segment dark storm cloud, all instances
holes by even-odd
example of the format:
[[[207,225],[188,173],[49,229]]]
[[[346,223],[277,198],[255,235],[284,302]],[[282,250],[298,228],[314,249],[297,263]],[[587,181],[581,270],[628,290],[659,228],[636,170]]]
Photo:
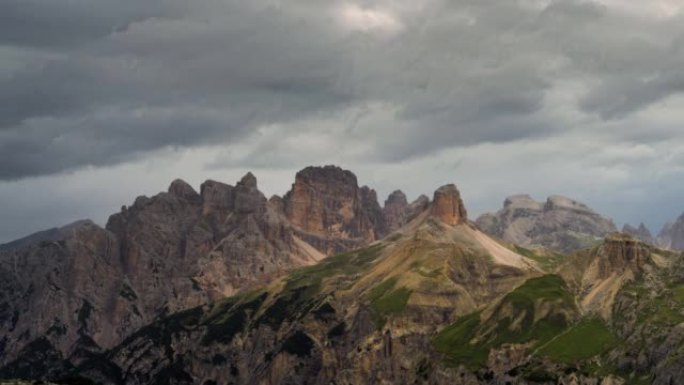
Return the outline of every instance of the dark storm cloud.
[[[144,152],[167,146],[201,144],[213,139],[226,140],[226,127],[236,124],[234,116],[229,120],[219,111],[209,109],[205,110],[192,106],[186,109],[182,106],[177,106],[173,109],[145,109],[130,111],[112,111],[108,113],[85,118],[37,119],[22,125],[19,130],[0,133],[0,150],[3,160],[0,164],[0,179],[17,179],[27,175],[36,175],[56,172],[84,165],[104,165],[133,160]],[[196,126],[202,126],[202,136],[194,135]],[[234,139],[239,138],[240,130],[236,129],[231,132]]]
[[[383,161],[415,158],[442,148],[538,138],[561,132],[587,115],[620,120],[684,89],[681,16],[662,21],[627,13],[591,2],[562,1],[541,5],[534,1],[438,1],[402,2],[380,1],[365,5],[308,1],[130,0],[9,0],[0,2],[0,179],[10,180],[77,169],[88,165],[103,166],[131,160],[168,146],[188,147],[221,143],[239,143],[261,125],[276,124],[283,126],[248,156],[278,148],[281,138],[305,132],[306,122],[334,116],[344,111],[369,110],[340,131],[331,130],[329,146],[340,146],[367,138],[381,138],[360,157]],[[566,107],[549,96],[566,94],[576,121],[560,121],[553,111]],[[281,159],[298,159],[294,154],[284,154]]]
[[[0,43],[28,47],[42,47],[48,49],[60,49],[104,37],[116,30],[123,30],[132,22],[152,17],[179,15],[182,10],[181,3],[167,0],[119,0],[115,1],[99,0],[4,0],[0,6]]]

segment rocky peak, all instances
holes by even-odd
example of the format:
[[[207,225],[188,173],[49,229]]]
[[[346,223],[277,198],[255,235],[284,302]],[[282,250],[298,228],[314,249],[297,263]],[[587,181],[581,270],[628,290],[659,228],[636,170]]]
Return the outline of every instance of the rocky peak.
[[[363,212],[363,216],[367,217],[372,227],[372,230],[376,239],[381,237],[388,233],[386,219],[382,207],[379,205],[376,191],[367,186],[363,186],[360,188],[361,204]]]
[[[365,185],[360,188],[360,192],[363,199],[368,202],[372,204],[378,204],[378,208],[379,206],[377,198],[377,192],[369,187]]]
[[[569,198],[557,195],[551,196],[543,203],[535,201],[528,195],[515,195],[506,198],[502,209],[495,213],[484,214],[477,219],[476,223],[484,232],[507,241],[528,247],[544,247],[564,253],[570,253],[585,248],[594,246],[601,238],[612,232],[617,232],[617,228],[611,220],[598,214],[586,205]]]
[[[255,212],[263,212],[265,209],[267,200],[263,194],[257,189],[257,179],[250,171],[236,184],[235,191],[235,210],[237,213],[244,214]]]
[[[92,226],[96,226],[90,219],[83,219],[58,228],[53,228],[37,232],[22,238],[0,245],[0,251],[8,251],[22,248],[41,242],[47,242],[63,240],[72,233],[83,227]]]
[[[410,213],[409,205],[405,194],[401,190],[396,190],[390,194],[384,203],[383,213],[388,229],[390,232],[395,230],[402,226],[406,221]]]
[[[415,210],[423,211],[423,210],[427,209],[430,203],[428,196],[422,194],[412,202],[411,202],[409,206],[413,212],[414,209]]]
[[[432,216],[449,225],[455,225],[463,223],[467,221],[467,213],[460,195],[459,191],[454,184],[449,184],[439,188],[434,192],[434,196],[431,208],[431,212]]]
[[[406,195],[400,190],[394,190],[388,197],[385,201],[385,207],[389,205],[392,206],[392,205],[402,207],[407,207],[408,203]]]
[[[580,212],[591,213],[595,213],[589,207],[584,204],[574,200],[573,199],[558,195],[553,195],[548,197],[545,205],[544,206],[544,211],[563,210],[570,210]]]
[[[523,209],[534,210],[539,211],[543,209],[543,205],[533,199],[530,195],[524,194],[520,194],[507,197],[504,202],[504,209]]]
[[[295,184],[297,180],[314,184],[323,182],[331,186],[339,185],[350,186],[354,186],[358,188],[358,184],[357,177],[352,172],[333,165],[321,166],[323,167],[311,166],[305,168],[297,173]]]
[[[251,189],[257,189],[257,178],[250,172],[249,172],[238,182],[238,186]]]
[[[190,202],[197,202],[201,201],[200,195],[186,182],[180,179],[175,179],[171,184],[168,189],[168,193],[178,198],[186,200]]]
[[[598,252],[599,275],[603,277],[608,277],[611,273],[624,271],[628,269],[636,273],[643,271],[644,265],[649,262],[651,250],[649,246],[632,236],[624,233],[612,233],[606,237]]]
[[[407,222],[411,220],[421,213],[429,209],[430,205],[430,200],[426,195],[422,194],[419,197],[409,204],[408,213],[406,220]]]
[[[577,252],[567,257],[557,271],[570,285],[579,296],[577,303],[585,314],[594,313],[607,320],[613,317],[614,304],[620,290],[624,285],[639,276],[649,275],[662,265],[662,258],[667,258],[661,255],[659,264],[653,256],[658,250],[642,242],[628,234],[614,232],[607,235],[601,243],[591,248]]]
[[[285,214],[287,218],[294,227],[302,232],[304,237],[322,252],[327,253],[340,251],[352,244],[362,245],[382,237],[385,233],[384,222],[375,191],[367,187],[359,188],[356,177],[353,173],[335,166],[326,166],[322,167],[308,167],[298,172],[291,189],[283,198]],[[343,248],[340,244],[340,240],[348,245]]]
[[[637,227],[632,226],[629,224],[625,224],[623,227],[622,232],[630,235],[643,242],[651,244],[656,243],[650,231],[643,222]]]
[[[200,191],[203,203],[203,214],[206,215],[213,212],[219,212],[230,211],[234,209],[235,189],[233,186],[211,180],[206,180],[201,186]]]

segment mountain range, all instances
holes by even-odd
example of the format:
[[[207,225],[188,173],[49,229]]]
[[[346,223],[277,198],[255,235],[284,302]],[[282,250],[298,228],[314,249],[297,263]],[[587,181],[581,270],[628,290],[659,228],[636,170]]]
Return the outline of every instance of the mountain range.
[[[553,195],[542,203],[521,195],[507,198],[501,211],[470,220],[459,190],[451,183],[409,203],[402,191],[394,191],[380,206],[375,190],[359,185],[355,174],[332,165],[301,170],[287,194],[266,199],[250,172],[233,186],[207,180],[198,191],[179,179],[165,192],[150,198],[142,196],[110,217],[104,229],[87,220],[18,240],[0,248],[0,378],[19,378],[67,383],[140,384],[545,384],[684,384],[684,295],[684,260],[678,250],[684,231],[684,216],[654,239],[645,227],[626,226],[619,234],[613,222],[573,199]]]

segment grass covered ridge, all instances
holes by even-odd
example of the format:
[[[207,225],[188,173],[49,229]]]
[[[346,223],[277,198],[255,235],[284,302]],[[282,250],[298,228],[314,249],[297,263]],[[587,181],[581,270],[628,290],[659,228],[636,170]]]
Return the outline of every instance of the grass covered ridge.
[[[513,251],[530,259],[538,263],[538,265],[546,271],[550,272],[554,270],[565,260],[566,256],[560,253],[545,249],[530,249],[522,247],[518,245],[513,245]]]
[[[285,321],[294,321],[303,317],[319,305],[325,296],[323,292],[325,280],[335,276],[352,276],[363,272],[380,254],[384,246],[379,244],[358,251],[339,254],[325,259],[315,265],[296,270],[290,274],[282,291],[275,296],[273,301],[263,312],[258,322],[268,325],[275,330]]]
[[[370,305],[375,318],[376,325],[379,329],[383,327],[390,315],[401,313],[405,308],[411,293],[410,289],[403,287],[395,288],[397,281],[397,277],[392,277],[382,282],[371,290],[369,294]]]
[[[581,321],[536,351],[538,355],[546,356],[556,361],[568,364],[573,364],[579,361],[588,359],[601,354],[609,350],[615,346],[617,342],[616,337],[605,322],[601,319],[597,318],[589,318]]]
[[[547,275],[530,279],[507,295],[497,305],[489,319],[482,320],[479,312],[464,317],[446,328],[433,339],[433,343],[437,350],[446,356],[447,363],[455,366],[461,364],[473,369],[484,366],[490,350],[507,343],[532,343],[533,348],[541,346],[565,331],[570,326],[571,320],[577,313],[573,298],[562,278],[556,275]]]

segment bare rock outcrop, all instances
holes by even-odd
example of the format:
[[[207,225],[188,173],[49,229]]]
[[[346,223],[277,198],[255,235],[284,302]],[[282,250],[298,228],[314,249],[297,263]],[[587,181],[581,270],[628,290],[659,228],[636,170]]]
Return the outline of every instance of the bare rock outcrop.
[[[434,193],[433,201],[430,208],[432,216],[449,225],[455,225],[467,222],[467,213],[459,192],[455,185],[449,184],[438,188]]]
[[[655,269],[658,265],[653,256],[659,251],[628,234],[620,233],[608,234],[601,244],[591,249],[583,250],[572,255],[559,267],[558,272],[575,290],[578,294],[579,304],[585,312],[598,314],[607,319],[612,318],[612,310],[615,299],[622,287],[643,274]]]
[[[58,241],[66,239],[73,231],[85,224],[92,224],[92,221],[85,219],[87,220],[79,220],[67,225],[37,232],[22,238],[0,245],[0,251],[8,251],[20,249],[26,247],[42,242]]]
[[[326,255],[367,244],[384,236],[387,232],[381,210],[377,202],[376,192],[368,188],[360,188],[355,175],[351,172],[335,166],[309,167],[297,173],[292,189],[283,197],[285,213],[288,220],[298,231],[301,236]]]
[[[422,194],[408,205],[409,207],[407,221],[409,221],[416,216],[429,208],[430,202],[429,198],[426,195]]]
[[[141,326],[167,314],[231,295],[242,289],[271,280],[296,267],[312,264],[325,256],[297,237],[277,204],[271,205],[257,187],[256,178],[249,172],[234,186],[212,181],[204,182],[199,193],[183,180],[175,180],[166,192],[150,197],[138,197],[132,205],[111,216],[105,230],[89,221],[70,227],[59,240],[44,240],[0,254],[0,281],[5,282],[0,299],[0,365],[18,363],[10,368],[25,367],[29,372],[11,372],[18,376],[31,373],[29,367],[21,363],[41,362],[51,357],[58,360],[76,355],[88,355],[112,347]]]
[[[603,243],[596,252],[597,257],[597,270],[598,278],[605,278],[614,273],[620,273],[626,270],[630,270],[636,274],[642,272],[645,265],[651,261],[651,249],[641,241],[628,234],[614,233],[606,237]]]
[[[16,359],[29,365],[49,367],[67,356],[75,363],[92,352],[98,352],[100,345],[110,346],[121,341],[124,336],[148,322],[139,311],[137,295],[125,278],[116,239],[113,234],[90,222],[82,222],[61,239],[52,241],[42,241],[10,252],[0,253],[0,333],[0,366]],[[37,355],[39,360],[30,360]],[[22,377],[20,372],[14,377]]]
[[[199,305],[223,299],[246,289],[270,282],[295,268],[312,264],[331,254],[360,248],[382,238],[425,210],[432,210],[434,216],[448,224],[458,224],[468,219],[457,189],[451,184],[436,191],[433,204],[423,195],[409,205],[402,193],[395,193],[384,209],[378,204],[376,191],[366,186],[360,187],[353,173],[333,166],[307,168],[298,173],[291,191],[284,196],[267,199],[259,189],[256,177],[249,172],[234,185],[208,180],[201,185],[199,192],[183,180],[174,180],[166,191],[151,197],[142,196],[110,217],[104,229],[87,220],[16,244],[10,249],[0,252],[0,377],[30,377],[46,375],[46,370],[59,370],[61,361],[76,364],[115,346],[146,324]]]
[[[491,235],[513,243],[528,247],[544,247],[564,253],[568,253],[595,245],[606,235],[618,231],[611,220],[600,215],[584,204],[568,198],[556,195],[548,198],[544,203],[536,201],[528,195],[517,195],[506,198],[504,202],[504,207],[496,213],[490,213],[480,216],[475,223],[484,231]]]
[[[383,214],[384,215],[388,231],[393,231],[399,228],[406,223],[409,212],[409,206],[406,195],[401,190],[396,190],[390,194],[384,203]]]

